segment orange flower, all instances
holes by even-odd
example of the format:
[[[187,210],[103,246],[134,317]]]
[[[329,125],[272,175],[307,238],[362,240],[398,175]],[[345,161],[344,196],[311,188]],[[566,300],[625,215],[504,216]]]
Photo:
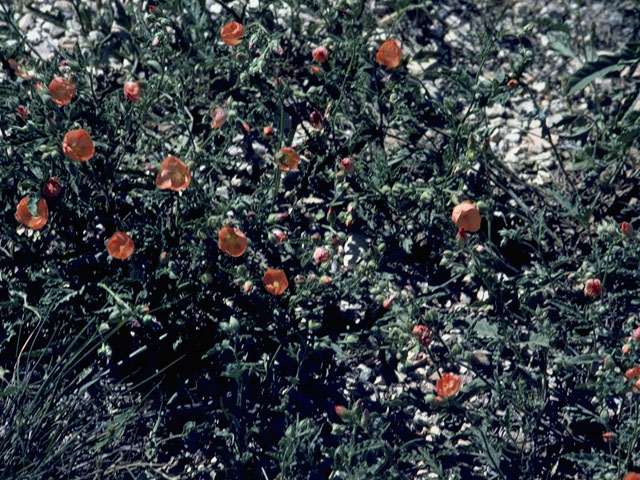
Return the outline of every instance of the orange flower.
[[[34,230],[40,229],[46,225],[49,215],[48,207],[45,199],[41,198],[37,205],[37,212],[34,216],[28,207],[29,197],[27,196],[22,198],[18,205],[15,213],[15,217],[18,222]]]
[[[630,472],[624,476],[622,480],[640,480],[640,473]]]
[[[274,159],[280,170],[287,171],[296,169],[299,162],[299,157],[295,150],[291,147],[284,147],[279,150]]]
[[[222,28],[221,33],[221,38],[224,43],[230,46],[234,46],[239,45],[242,41],[242,37],[244,34],[244,29],[243,25],[239,23],[234,21],[227,24]]]
[[[319,63],[323,63],[327,61],[328,59],[329,54],[327,48],[323,46],[318,46],[312,51],[312,55],[313,59]]]
[[[187,188],[191,181],[190,168],[176,156],[170,155],[164,159],[160,166],[160,171],[156,178],[156,184],[160,190],[167,189],[177,191],[181,191]]]
[[[107,249],[109,254],[113,257],[120,260],[125,260],[133,254],[135,247],[131,238],[125,232],[118,231],[111,236],[107,243]]]
[[[465,232],[475,232],[479,230],[481,225],[481,217],[476,206],[468,200],[466,200],[454,207],[452,214],[452,220],[459,229],[464,229]]]
[[[67,132],[64,138],[62,146],[64,154],[72,160],[83,162],[88,160],[93,157],[95,151],[93,142],[88,132],[83,129],[77,129]]]
[[[637,377],[640,377],[640,366],[636,366],[634,367],[629,369],[625,372],[624,381],[626,382],[627,380],[632,381]],[[632,388],[634,392],[638,392],[640,388],[640,379],[636,380],[635,384]]]
[[[272,135],[273,133],[273,128],[270,126],[267,126],[263,127],[263,134],[266,136]]]
[[[268,269],[263,277],[263,282],[266,290],[273,295],[279,295],[283,293],[288,287],[288,280],[286,275],[284,271],[280,269]]]
[[[387,40],[380,46],[376,56],[376,62],[379,64],[384,66],[389,69],[394,69],[401,63],[402,57],[402,52],[400,42],[396,39],[391,38]]]
[[[76,95],[75,84],[68,80],[62,77],[54,77],[49,86],[50,95],[53,102],[60,106],[67,105]]]
[[[219,240],[218,245],[223,252],[233,257],[238,257],[244,254],[247,248],[248,241],[245,235],[239,229],[227,226],[220,229],[218,236]]]
[[[444,373],[436,382],[435,390],[439,397],[447,397],[455,395],[459,391],[461,387],[461,378],[457,375],[453,373]]]
[[[134,81],[127,81],[124,85],[123,91],[125,98],[132,102],[136,102],[140,99],[142,94],[140,84]]]
[[[589,278],[585,283],[583,292],[585,296],[596,297],[600,295],[602,291],[602,285],[600,280],[595,278]]]
[[[221,128],[226,121],[227,115],[224,109],[218,106],[212,113],[212,120],[210,126],[215,129]]]

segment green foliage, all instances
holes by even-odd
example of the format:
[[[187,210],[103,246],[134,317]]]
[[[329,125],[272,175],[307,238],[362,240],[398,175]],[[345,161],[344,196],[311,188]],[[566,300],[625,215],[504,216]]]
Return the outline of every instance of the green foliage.
[[[76,2],[68,15],[24,1],[1,5],[0,82],[0,213],[5,227],[0,231],[0,478],[200,478],[335,479],[618,478],[638,465],[638,401],[624,372],[635,366],[640,343],[627,338],[637,326],[639,242],[619,229],[624,219],[637,227],[639,86],[610,75],[638,65],[638,48],[632,42],[615,55],[597,56],[569,26],[532,18],[527,26],[496,29],[506,12],[452,1],[445,6],[477,26],[460,47],[447,40],[441,2],[321,2],[218,3],[199,0],[153,2],[96,1]],[[486,113],[495,104],[508,111],[524,100],[532,102],[523,119],[548,145],[551,181],[535,183],[494,148],[497,128]],[[552,116],[529,81],[531,70],[547,59],[534,46],[535,35],[547,35],[556,57],[580,61],[574,72],[552,80],[587,105],[579,110],[567,96],[561,120]],[[63,26],[70,16],[78,22],[81,41],[47,59],[35,50],[16,20],[27,10],[46,23]],[[15,221],[17,203],[25,196],[37,201],[51,176],[60,179],[61,194],[48,200],[49,218],[43,229],[32,230]],[[168,155],[178,156],[190,168],[191,182],[183,191],[161,190],[155,185],[161,162]],[[86,162],[73,162],[61,150],[66,131],[83,127],[92,137],[96,154]],[[483,218],[479,232],[459,232],[451,217],[453,206],[466,199],[474,201]],[[228,224],[241,230],[248,238],[248,250],[237,258],[220,251],[218,231]],[[377,47],[391,36],[402,41],[403,62],[390,70],[375,62]],[[72,79],[78,95],[62,107],[52,102],[47,86],[55,75]],[[107,241],[117,231],[127,232],[136,248],[124,261],[108,254]],[[270,295],[262,285],[266,269],[284,269],[289,283],[283,295]],[[221,27],[232,20],[244,24],[242,44],[230,47],[219,40]],[[462,388],[448,397],[434,390],[435,382],[447,371],[462,377]],[[290,145],[302,158],[295,170],[279,170],[273,158]],[[139,81],[143,96],[134,103],[122,94],[125,81]],[[589,277],[602,281],[602,294],[591,298],[582,291]],[[329,61],[319,65],[310,55],[316,45],[328,47]],[[215,129],[210,122],[215,108],[224,108],[227,122]],[[339,168],[344,157],[354,160],[353,173]],[[317,247],[327,249],[329,261],[319,261]],[[427,326],[429,335],[414,334],[415,326]],[[309,120],[321,114],[321,126]]]

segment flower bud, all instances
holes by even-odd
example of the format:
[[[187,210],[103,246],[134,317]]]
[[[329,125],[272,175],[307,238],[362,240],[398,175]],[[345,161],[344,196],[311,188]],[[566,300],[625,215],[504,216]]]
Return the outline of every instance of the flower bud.
[[[324,262],[328,261],[330,256],[329,252],[325,247],[321,246],[316,248],[313,254],[313,258],[316,264],[324,263]]]
[[[350,157],[345,157],[340,160],[339,165],[342,170],[346,173],[348,173],[353,172],[355,168],[355,164],[352,158]]]
[[[315,110],[310,114],[310,122],[314,128],[319,129],[323,128],[322,127],[323,117],[321,113],[319,111]]]
[[[139,101],[141,97],[141,89],[139,83],[134,81],[127,81],[124,85],[123,91],[126,99],[130,101],[135,102]]]
[[[628,222],[624,221],[620,224],[620,228],[624,236],[629,237],[633,236],[634,230],[633,226]]]
[[[57,177],[52,177],[47,180],[43,189],[43,196],[50,200],[56,198],[60,193],[62,189],[62,185]]]
[[[312,52],[312,56],[315,61],[319,63],[323,63],[327,61],[328,60],[328,56],[329,54],[327,48],[323,46],[317,46]]]
[[[584,289],[583,291],[585,296],[596,297],[600,295],[602,291],[602,286],[600,280],[595,278],[589,278],[585,283]]]
[[[227,115],[224,109],[218,106],[212,113],[212,117],[211,128],[217,129],[222,127],[226,121]]]

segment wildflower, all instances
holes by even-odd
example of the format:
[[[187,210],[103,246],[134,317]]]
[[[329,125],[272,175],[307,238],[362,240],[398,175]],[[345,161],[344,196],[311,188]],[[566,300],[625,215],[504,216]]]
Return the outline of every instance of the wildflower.
[[[243,25],[239,23],[234,21],[227,24],[221,29],[221,38],[224,43],[230,46],[234,46],[238,45],[242,42],[242,38],[244,34],[244,29]]]
[[[60,194],[62,187],[61,183],[57,177],[52,177],[47,180],[43,189],[43,196],[50,199],[54,199]]]
[[[75,84],[68,80],[62,77],[54,77],[54,78],[49,85],[49,91],[53,102],[60,106],[68,105],[76,95]]]
[[[94,145],[90,135],[85,129],[76,129],[74,130],[70,130],[64,137],[62,145],[63,151],[66,156],[75,161],[84,162],[92,158],[95,152]]]
[[[383,308],[388,309],[393,301],[396,297],[396,296],[397,295],[393,294],[391,295],[385,299],[384,299],[382,304]]]
[[[463,228],[465,232],[469,232],[471,233],[476,232],[480,229],[481,223],[481,217],[476,206],[468,200],[466,200],[455,206],[452,213],[452,220],[459,229]]]
[[[331,282],[331,278],[328,276],[324,275],[320,277],[320,283],[324,284],[322,285],[327,285]]]
[[[318,111],[314,109],[310,115],[310,122],[313,127],[317,129],[321,129],[322,127],[323,118],[322,114]]]
[[[263,127],[263,133],[265,136],[269,136],[273,134],[274,129],[270,126],[267,126]]]
[[[622,480],[640,480],[640,473],[630,472],[624,476]]]
[[[348,414],[348,413],[347,409],[343,406],[339,405],[335,405],[334,408],[335,413],[341,418],[345,418]]]
[[[323,63],[327,61],[328,60],[328,56],[329,54],[327,48],[323,46],[317,46],[312,52],[312,56],[315,61],[319,63]]]
[[[160,171],[157,175],[156,180],[157,187],[162,190],[167,189],[175,191],[181,191],[187,188],[191,181],[190,168],[177,157],[169,154],[163,161],[160,166]]]
[[[320,67],[314,65],[310,67],[310,68],[313,73],[318,74],[322,71]]]
[[[624,344],[621,349],[622,354],[624,355],[628,354],[628,353],[630,349],[630,345],[628,344]]]
[[[640,327],[638,327],[633,330],[632,335],[635,341],[640,341]]]
[[[29,72],[26,67],[23,66],[13,59],[8,59],[9,66],[13,69],[17,76],[25,80],[29,80],[33,77],[32,72]]]
[[[291,147],[285,147],[281,148],[274,158],[275,163],[278,165],[279,169],[283,171],[287,171],[296,169],[299,162],[299,157],[295,150]]]
[[[379,64],[384,66],[389,69],[394,69],[401,63],[402,57],[401,43],[396,39],[391,38],[387,40],[380,46],[376,56],[376,62]]]
[[[268,269],[263,277],[263,283],[266,289],[270,294],[275,295],[281,295],[288,287],[288,281],[287,277],[285,273],[282,269]]]
[[[439,397],[444,398],[455,395],[459,391],[461,387],[461,378],[456,374],[447,372],[443,374],[441,378],[436,381],[435,391]]]
[[[242,231],[236,228],[226,226],[220,229],[218,236],[218,246],[223,252],[233,257],[238,257],[244,254],[247,248],[248,243],[247,238]]]
[[[353,172],[355,168],[355,164],[353,159],[350,157],[344,157],[339,161],[339,165],[342,170],[346,173],[348,173]]]
[[[33,230],[37,230],[40,229],[46,225],[49,216],[48,207],[45,199],[41,198],[37,205],[36,215],[34,215],[28,207],[29,197],[25,195],[18,204],[15,214],[15,219],[20,223]]]
[[[277,243],[281,243],[286,242],[288,238],[286,233],[283,231],[279,229],[273,229],[271,232],[273,236],[274,236]]]
[[[217,107],[212,113],[212,121],[210,125],[212,129],[216,129],[221,128],[226,121],[227,117],[226,111],[222,107]]]
[[[324,263],[324,262],[328,261],[330,256],[329,252],[325,247],[321,246],[320,246],[315,249],[315,250],[313,254],[313,258],[316,264]]]
[[[251,130],[251,129],[250,125],[246,122],[242,122],[241,126],[243,131],[246,135],[250,134]]]
[[[602,286],[600,280],[595,278],[590,278],[585,282],[584,291],[584,296],[596,297],[600,295],[602,291]]]
[[[24,119],[26,119],[28,115],[28,111],[25,107],[21,106],[20,105],[17,109],[18,112],[20,116]]]
[[[141,97],[141,88],[139,83],[134,81],[127,81],[124,85],[123,92],[124,90],[124,95],[126,99],[133,102],[137,102]]]
[[[513,79],[509,79],[509,82],[508,80],[507,84],[509,88],[514,88],[516,87],[518,83],[517,80]]]
[[[124,260],[128,258],[133,254],[135,247],[132,239],[125,232],[117,231],[108,239],[107,248],[109,254],[113,257],[120,260]]]
[[[628,222],[624,221],[623,221],[620,226],[622,232],[624,236],[629,237],[633,236],[634,230],[633,226]]]
[[[637,377],[640,377],[640,366],[636,366],[634,367],[629,369],[625,372],[624,381],[626,382],[627,380],[632,381]],[[640,379],[639,379],[635,381],[635,385],[632,388],[634,392],[638,392],[640,385]]]
[[[424,346],[428,345],[431,341],[431,332],[429,328],[425,325],[415,325],[412,330],[412,335]]]
[[[607,441],[613,438],[614,436],[615,435],[611,432],[605,432],[601,434],[603,435],[602,436],[603,440]]]

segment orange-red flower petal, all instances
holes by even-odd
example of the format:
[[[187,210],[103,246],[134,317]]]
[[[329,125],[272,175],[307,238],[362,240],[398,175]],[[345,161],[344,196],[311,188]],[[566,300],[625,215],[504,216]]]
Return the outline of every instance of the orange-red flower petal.
[[[481,225],[481,216],[476,206],[468,200],[466,200],[455,206],[452,213],[452,220],[459,229],[463,228],[465,232],[475,232],[479,230]]]
[[[95,150],[93,142],[91,137],[87,131],[83,129],[75,129],[75,130],[68,131],[63,140],[62,146],[64,154],[72,160],[83,162],[88,160],[93,157]]]
[[[448,397],[456,394],[460,390],[461,386],[461,378],[456,374],[447,372],[442,375],[436,382],[435,390],[438,396],[443,397]]]
[[[133,240],[125,232],[117,231],[109,239],[107,243],[107,249],[109,254],[113,257],[120,260],[124,260],[128,258],[133,254],[135,247]]]
[[[287,277],[285,273],[282,269],[268,269],[263,277],[263,282],[266,290],[273,295],[281,295],[288,287],[288,281]]]
[[[247,238],[242,231],[236,228],[226,226],[220,229],[218,236],[218,246],[223,252],[233,257],[238,257],[244,254],[247,248],[248,243]]]
[[[239,23],[234,21],[227,24],[221,29],[221,38],[224,43],[230,46],[236,46],[242,42],[242,38],[244,34],[244,29],[243,25]]]
[[[402,53],[400,41],[392,38],[387,40],[380,46],[376,56],[376,62],[379,64],[384,66],[389,69],[393,69],[400,65],[402,58]]]
[[[160,166],[160,171],[156,178],[156,184],[158,188],[162,190],[167,189],[175,191],[181,191],[187,188],[191,181],[190,168],[176,156],[170,155],[164,159]]]
[[[46,225],[49,215],[48,207],[45,199],[41,198],[38,202],[36,216],[31,212],[28,205],[29,197],[25,196],[18,204],[15,214],[15,217],[18,222],[34,230],[40,229]]]
[[[49,90],[52,101],[58,105],[61,106],[67,105],[76,95],[76,91],[74,83],[62,77],[54,77],[49,86]]]
[[[292,147],[285,147],[281,148],[274,158],[275,163],[277,164],[280,170],[285,171],[293,170],[297,168],[299,161],[299,156],[296,152]]]

